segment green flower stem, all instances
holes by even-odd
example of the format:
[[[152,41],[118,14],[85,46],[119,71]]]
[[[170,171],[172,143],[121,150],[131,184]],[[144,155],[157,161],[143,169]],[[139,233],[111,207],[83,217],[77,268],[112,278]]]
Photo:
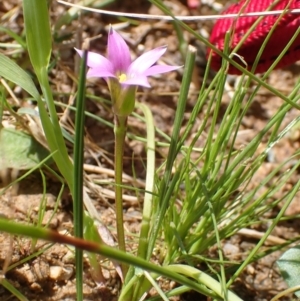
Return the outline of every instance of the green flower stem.
[[[115,124],[114,128],[115,138],[115,194],[116,214],[117,233],[119,249],[125,252],[126,250],[124,230],[123,211],[123,195],[122,182],[123,164],[124,142],[127,129],[127,117],[115,115],[114,120]],[[128,269],[127,265],[122,264],[122,270],[124,279]]]

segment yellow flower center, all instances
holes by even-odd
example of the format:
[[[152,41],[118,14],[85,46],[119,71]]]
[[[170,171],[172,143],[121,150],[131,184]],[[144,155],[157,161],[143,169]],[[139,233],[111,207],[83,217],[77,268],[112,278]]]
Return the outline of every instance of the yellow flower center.
[[[121,82],[121,83],[125,81],[126,81],[127,77],[126,74],[123,73],[118,76],[119,82]]]

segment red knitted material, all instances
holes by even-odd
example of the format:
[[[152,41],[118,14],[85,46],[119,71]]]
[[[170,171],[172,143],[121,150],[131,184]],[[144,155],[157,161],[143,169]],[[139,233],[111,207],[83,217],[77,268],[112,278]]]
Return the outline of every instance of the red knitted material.
[[[265,72],[279,55],[295,33],[300,24],[300,15],[296,14],[286,14],[280,21],[266,46],[255,71],[257,73]],[[240,40],[257,19],[259,17],[238,17],[240,18],[221,19],[217,21],[211,33],[210,42],[215,45],[218,49],[223,50],[225,34],[230,29],[234,30],[229,49],[233,50]],[[251,70],[253,64],[260,48],[265,39],[278,17],[278,15],[264,17],[237,52],[238,55],[242,56],[248,65],[247,69]],[[279,63],[275,68],[280,68],[290,64],[300,59],[300,36],[299,36]],[[257,12],[266,10],[275,0],[250,0],[245,8],[243,12]],[[239,13],[247,0],[243,0],[229,7],[223,14]],[[218,70],[221,65],[221,58],[213,51],[211,65],[213,69]],[[289,0],[281,0],[272,10],[281,10],[287,7]],[[289,9],[300,8],[300,0],[292,0]],[[240,74],[239,70],[230,65],[228,73],[235,74]],[[238,63],[244,67],[244,64],[238,58],[233,57]],[[208,53],[212,50],[209,48]]]

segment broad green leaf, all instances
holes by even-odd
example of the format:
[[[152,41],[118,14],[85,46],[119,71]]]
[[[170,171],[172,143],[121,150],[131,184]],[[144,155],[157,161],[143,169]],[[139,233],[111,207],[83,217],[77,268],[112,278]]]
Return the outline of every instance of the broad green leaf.
[[[0,76],[14,83],[22,88],[26,91],[36,100],[40,99],[40,95],[28,73],[26,72],[13,61],[4,55],[0,53]]]
[[[58,168],[66,180],[72,192],[73,190],[73,173],[72,175],[73,166],[68,156],[68,154],[62,134],[56,110],[53,99],[53,96],[48,77],[48,68],[52,47],[52,40],[50,24],[50,19],[48,11],[48,0],[23,0],[23,7],[25,28],[27,47],[32,65],[33,65],[35,73],[38,78],[39,82],[47,108],[47,112],[43,102],[39,98],[38,103],[39,112],[43,128],[48,144]]]
[[[49,63],[51,53],[52,45],[51,29],[50,28],[47,0],[23,0],[23,9],[25,25],[26,36],[27,46],[30,57],[31,62],[38,76],[40,76],[41,71],[47,67]]]
[[[300,285],[300,245],[298,245],[286,251],[280,258],[277,262],[278,265],[282,276],[287,283],[291,288]],[[300,298],[300,291],[294,293],[298,298]]]
[[[11,169],[27,170],[33,168],[43,160],[51,153],[47,150],[40,144],[31,136],[21,131],[9,128],[2,128],[0,131],[0,169],[13,168]]]

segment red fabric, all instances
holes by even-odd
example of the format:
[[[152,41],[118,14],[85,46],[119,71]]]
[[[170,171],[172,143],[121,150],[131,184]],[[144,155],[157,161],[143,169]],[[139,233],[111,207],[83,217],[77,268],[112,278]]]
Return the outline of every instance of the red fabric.
[[[286,14],[280,21],[265,48],[255,71],[257,73],[265,72],[279,55],[295,33],[300,24],[300,14]],[[256,17],[244,17],[225,19],[221,19],[217,21],[211,33],[210,42],[216,46],[219,50],[224,50],[224,40],[226,31],[232,29],[233,33],[229,48],[233,50],[240,40],[259,17]],[[237,52],[238,55],[242,56],[248,65],[248,70],[251,70],[253,64],[261,46],[272,27],[278,18],[278,14],[264,17]],[[243,13],[250,12],[266,11],[275,0],[251,0],[245,5],[247,0],[243,0],[229,7],[223,14],[239,13],[241,10]],[[290,64],[300,59],[300,35],[279,63],[276,68],[280,68]],[[221,57],[213,52],[211,65],[213,69],[218,70],[221,65]],[[282,0],[271,10],[281,10],[286,8],[289,4],[289,0]],[[300,0],[291,0],[289,9],[300,8]],[[230,65],[228,73],[235,74],[240,74],[240,71]],[[234,60],[244,67],[244,64],[235,56]],[[210,53],[211,49],[207,51]]]

